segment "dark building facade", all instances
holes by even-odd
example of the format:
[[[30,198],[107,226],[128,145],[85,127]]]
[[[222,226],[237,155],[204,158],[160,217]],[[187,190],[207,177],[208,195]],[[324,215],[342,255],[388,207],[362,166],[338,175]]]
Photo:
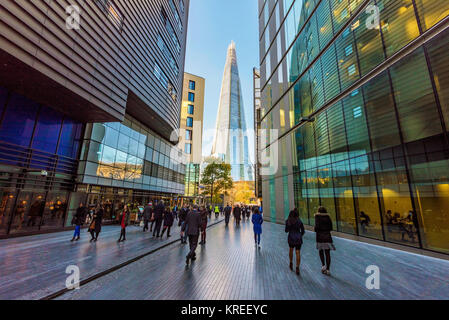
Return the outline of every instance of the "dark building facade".
[[[155,197],[169,197],[183,193],[185,165],[171,137],[172,132],[179,127],[189,0],[127,1],[123,0],[53,1],[0,0],[1,19],[0,32],[0,237],[56,230],[69,226],[72,214],[80,202],[87,204],[104,203],[110,212],[110,221],[124,203],[143,202]]]
[[[449,99],[449,62],[447,52],[449,48],[449,2],[428,0],[259,0],[262,106],[261,129],[277,129],[277,134],[268,137],[266,144],[258,147],[261,153],[278,150],[272,173],[262,177],[264,213],[272,221],[283,222],[291,209],[297,207],[304,222],[314,226],[314,216],[319,206],[325,206],[330,213],[336,231],[364,240],[370,239],[404,245],[424,252],[449,253]]]

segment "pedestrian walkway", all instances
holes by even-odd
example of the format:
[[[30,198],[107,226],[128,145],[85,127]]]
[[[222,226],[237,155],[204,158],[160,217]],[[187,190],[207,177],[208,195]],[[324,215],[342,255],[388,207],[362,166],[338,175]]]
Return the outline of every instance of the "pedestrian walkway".
[[[90,236],[85,228],[81,232],[81,240],[77,242],[71,242],[73,231],[64,232],[3,240],[0,240],[0,300],[7,299],[40,299],[65,288],[65,282],[67,278],[66,269],[69,265],[77,265],[80,269],[80,278],[83,280],[145,254],[179,239],[180,229],[175,222],[171,232],[172,237],[167,239],[166,232],[163,239],[153,238],[150,232],[143,233],[141,227],[131,226],[127,227],[127,242],[117,243],[120,233],[120,226],[104,226],[97,243],[90,243]],[[221,217],[217,220],[213,217],[209,224],[221,221]]]
[[[232,225],[227,228],[221,223],[208,230],[206,245],[198,248],[197,255],[198,259],[188,267],[185,266],[185,256],[188,251],[188,246],[176,243],[125,267],[89,283],[77,290],[66,293],[59,299],[175,299],[198,300],[202,299],[219,300],[260,299],[443,299],[449,299],[449,261],[441,260],[363,243],[336,238],[335,244],[338,250],[332,253],[332,275],[328,277],[321,274],[321,264],[315,247],[314,234],[309,232],[305,235],[305,241],[302,252],[302,264],[300,277],[288,269],[288,248],[283,226],[265,222],[263,226],[262,249],[257,249],[254,244],[251,222],[246,221],[238,228]],[[368,276],[365,272],[369,265],[377,265],[380,270],[380,290],[368,290],[364,284]]]

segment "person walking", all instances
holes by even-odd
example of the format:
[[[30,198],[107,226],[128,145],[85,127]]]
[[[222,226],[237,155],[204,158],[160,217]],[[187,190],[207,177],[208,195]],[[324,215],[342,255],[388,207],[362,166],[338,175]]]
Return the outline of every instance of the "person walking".
[[[235,221],[236,221],[236,226],[239,226],[240,225],[241,215],[241,210],[238,204],[234,207],[234,208],[233,212]]]
[[[263,219],[261,214],[260,214],[258,210],[255,210],[252,216],[253,229],[254,233],[255,245],[259,247],[260,247],[260,245],[262,230]]]
[[[151,219],[153,214],[152,204],[151,202],[147,204],[148,205],[144,208],[143,215],[144,225],[143,232],[146,232],[148,229],[148,225]]]
[[[185,223],[186,217],[189,211],[189,209],[187,205],[185,204],[183,208],[181,210],[179,216],[179,221],[178,225],[181,227],[181,231]],[[183,244],[187,243],[187,234],[182,232],[181,233],[181,244]]]
[[[316,241],[317,245],[316,246],[319,253],[320,259],[322,263],[322,273],[326,275],[330,275],[330,268],[331,260],[330,251],[335,249],[335,248],[331,234],[333,228],[331,219],[324,207],[319,207],[318,212],[315,216],[315,223]]]
[[[208,215],[207,211],[203,206],[200,211],[201,219],[201,242],[198,244],[202,245],[206,244],[206,232],[208,220],[207,214]]]
[[[299,275],[300,271],[300,267],[301,259],[300,252],[303,242],[303,237],[305,233],[304,225],[303,224],[299,217],[299,214],[296,208],[291,211],[285,225],[285,232],[288,233],[289,255],[290,262],[289,266],[292,271],[293,269],[293,257],[294,249],[296,252],[296,274]]]
[[[159,238],[163,220],[163,215],[165,210],[164,201],[162,200],[160,201],[159,201],[154,211],[154,219],[156,224],[153,233],[153,237],[155,237]]]
[[[232,210],[232,207],[228,205],[230,204],[228,203],[224,210],[225,217],[225,221],[226,227],[228,226]]]
[[[218,219],[220,211],[218,205],[216,205],[214,210],[215,212],[215,219]]]
[[[80,238],[81,227],[83,224],[85,220],[85,218],[87,214],[87,209],[88,208],[84,207],[83,203],[80,203],[79,208],[77,208],[76,212],[72,220],[72,225],[75,225],[75,229],[73,237],[71,241],[71,242],[76,241],[78,241]]]
[[[126,227],[128,226],[130,218],[130,212],[127,205],[125,205],[119,219],[121,227],[121,231],[119,239],[117,242],[127,241],[126,240]]]
[[[165,232],[166,230],[167,232],[167,238],[171,237],[170,232],[172,225],[173,227],[174,219],[174,213],[168,208],[166,208],[164,214],[163,218],[164,224],[162,232],[161,237],[162,238]]]
[[[189,265],[190,260],[196,260],[196,254],[195,252],[197,247],[200,230],[202,219],[197,207],[195,205],[194,209],[187,214],[185,224],[183,225],[182,232],[187,234],[189,241],[189,246],[190,250],[186,257],[186,265]]]
[[[98,204],[95,209],[92,219],[92,221],[88,230],[91,234],[91,238],[90,242],[97,242],[99,234],[100,234],[102,228],[102,224],[103,212],[104,212],[102,204]]]

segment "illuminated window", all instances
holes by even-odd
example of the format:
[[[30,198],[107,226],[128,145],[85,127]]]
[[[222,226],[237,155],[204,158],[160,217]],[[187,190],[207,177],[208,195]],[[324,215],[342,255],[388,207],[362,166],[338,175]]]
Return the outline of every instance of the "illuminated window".
[[[119,29],[120,30],[122,30],[124,22],[124,18],[121,12],[112,0],[96,0],[96,1],[108,17]]]

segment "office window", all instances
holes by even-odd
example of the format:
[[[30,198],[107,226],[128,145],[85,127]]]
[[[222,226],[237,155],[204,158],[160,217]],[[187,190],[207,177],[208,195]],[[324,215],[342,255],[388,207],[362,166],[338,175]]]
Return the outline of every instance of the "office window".
[[[187,117],[186,124],[187,127],[193,127],[193,118],[191,117]]]
[[[179,68],[169,48],[165,42],[160,34],[158,34],[157,43],[158,46],[168,61],[171,68],[175,74],[177,77],[179,73]]]
[[[189,89],[194,91],[195,89],[196,91],[196,85],[195,81],[190,80],[189,83]]]
[[[193,102],[195,101],[195,94],[191,92],[189,92],[188,95],[188,101]]]
[[[194,113],[194,106],[192,105],[188,105],[188,106],[187,110],[188,114],[193,115]]]
[[[192,145],[190,143],[186,143],[188,144],[185,144],[185,153],[190,154],[191,154]]]
[[[170,0],[169,3],[171,9],[176,21],[178,25],[179,30],[182,32],[183,32],[183,28],[181,19],[176,8],[175,4],[173,0]]]
[[[188,140],[192,140],[192,130],[186,130],[186,134],[185,139]]]
[[[178,54],[180,54],[181,50],[181,47],[178,39],[172,25],[171,24],[165,11],[162,7],[161,10],[161,18],[166,28],[166,29],[170,36],[174,44]]]

